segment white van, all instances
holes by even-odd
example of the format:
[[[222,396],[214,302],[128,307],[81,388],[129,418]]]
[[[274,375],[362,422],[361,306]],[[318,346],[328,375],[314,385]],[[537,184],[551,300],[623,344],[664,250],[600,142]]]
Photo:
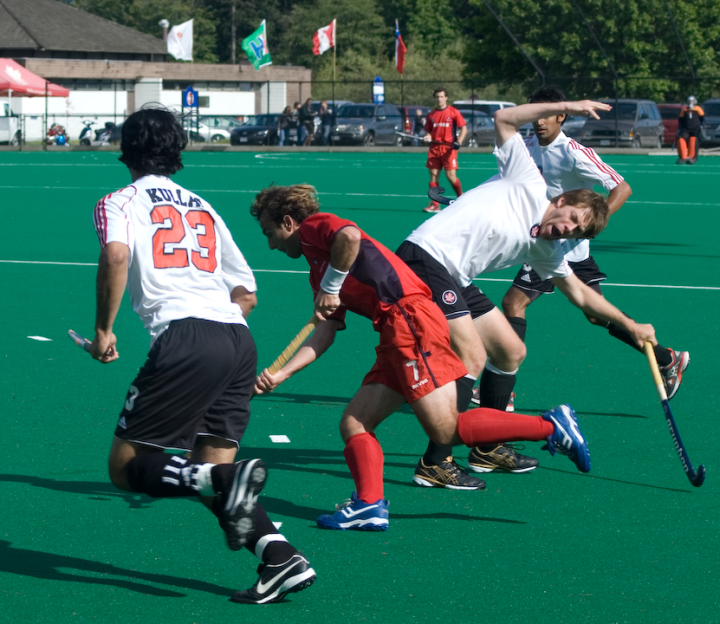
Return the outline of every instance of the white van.
[[[503,101],[483,100],[472,98],[470,99],[454,101],[453,106],[458,109],[473,110],[482,112],[492,118],[496,111],[508,107],[513,107],[517,105],[513,102]]]
[[[5,143],[16,146],[19,142],[21,134],[19,127],[19,119],[11,110],[9,100],[0,98],[0,143]]]

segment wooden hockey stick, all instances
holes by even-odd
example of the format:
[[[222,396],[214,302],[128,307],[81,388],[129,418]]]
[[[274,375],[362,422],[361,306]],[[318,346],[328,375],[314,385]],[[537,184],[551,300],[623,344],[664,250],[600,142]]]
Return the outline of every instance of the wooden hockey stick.
[[[671,411],[665,388],[665,385],[659,370],[654,352],[652,343],[648,342],[644,343],[643,347],[650,367],[657,392],[661,402],[666,420],[672,436],[677,453],[680,459],[686,474],[691,484],[696,487],[700,487],[704,482],[706,470],[704,466],[700,465],[697,471],[694,470],[683,444]]]
[[[271,365],[268,369],[270,374],[276,374],[295,353],[312,332],[319,321],[316,317],[313,317],[302,329],[280,355]]]

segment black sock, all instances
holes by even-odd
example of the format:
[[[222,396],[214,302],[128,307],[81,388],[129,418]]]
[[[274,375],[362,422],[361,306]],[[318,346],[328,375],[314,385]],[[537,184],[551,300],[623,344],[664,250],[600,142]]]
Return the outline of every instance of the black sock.
[[[254,554],[258,542],[263,536],[271,534],[279,534],[263,507],[258,502],[255,512],[255,529],[253,534],[245,545],[248,550]],[[290,559],[298,550],[286,541],[272,541],[267,544],[262,553],[262,559],[263,563],[272,565],[284,563]]]
[[[466,412],[472,398],[473,387],[476,380],[466,375],[456,380],[457,402],[457,409],[458,413]]]
[[[517,317],[506,317],[509,323],[513,329],[523,342],[525,342],[525,338],[527,326],[527,322],[525,318]]]
[[[129,461],[126,468],[128,482],[133,491],[146,494],[154,498],[163,498],[197,496],[199,492],[191,486],[191,468],[199,464],[191,462],[181,456],[162,453],[153,453],[138,456]]]
[[[500,410],[505,411],[515,384],[516,375],[502,375],[489,370],[485,369],[482,374],[480,382],[480,406],[485,407],[494,408]]]
[[[636,344],[635,340],[631,334],[622,328],[612,323],[608,323],[607,327],[610,334],[614,337],[641,352],[643,350]],[[661,345],[659,344],[653,348],[657,362],[660,367],[667,366],[672,362],[672,356],[669,350]]]
[[[235,472],[235,464],[217,464],[212,468],[210,473],[213,487],[216,493],[221,493],[230,485]]]
[[[424,465],[438,465],[447,459],[446,458],[453,455],[453,446],[438,445],[432,441],[429,441],[428,446],[423,457]]]

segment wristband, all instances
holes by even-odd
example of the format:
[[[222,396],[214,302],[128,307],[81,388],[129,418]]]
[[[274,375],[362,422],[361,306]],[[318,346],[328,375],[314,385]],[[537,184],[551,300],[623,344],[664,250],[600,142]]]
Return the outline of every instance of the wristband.
[[[320,284],[321,289],[328,293],[328,294],[335,295],[339,294],[342,285],[349,272],[340,271],[334,268],[329,264]]]

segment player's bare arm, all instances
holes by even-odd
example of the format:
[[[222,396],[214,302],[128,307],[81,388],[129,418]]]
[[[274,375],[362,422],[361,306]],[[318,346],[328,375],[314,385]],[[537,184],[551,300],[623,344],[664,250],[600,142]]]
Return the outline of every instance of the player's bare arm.
[[[276,374],[272,375],[266,367],[257,377],[253,395],[268,393],[272,391],[289,378],[319,358],[333,344],[337,331],[341,325],[338,321],[331,319],[327,322],[318,324],[314,332],[299,349],[295,355]]]
[[[571,303],[583,311],[587,315],[613,323],[621,327],[633,335],[637,343],[641,347],[645,341],[650,341],[653,345],[657,344],[653,326],[649,324],[638,324],[624,314],[606,299],[591,289],[573,274],[565,278],[556,277],[552,279],[553,284],[566,296]]]
[[[567,114],[599,118],[595,110],[609,111],[612,107],[606,104],[589,100],[572,102],[556,102],[524,104],[516,107],[507,107],[499,110],[494,114],[495,124],[495,133],[496,145],[500,147],[516,134],[519,128],[523,125],[549,116]]]
[[[361,237],[360,231],[354,227],[345,227],[336,233],[330,249],[330,264],[327,268],[321,284],[321,288],[315,300],[315,316],[322,321],[335,312],[340,305],[339,291],[342,283],[359,254]]]
[[[112,330],[127,282],[128,270],[129,249],[127,245],[117,242],[110,242],[105,246],[100,254],[96,284],[96,311],[95,334],[91,349],[91,356],[104,364],[116,360],[119,356],[116,347],[116,338]]]
[[[626,181],[623,181],[611,190],[607,199],[609,216],[613,214],[622,207],[632,194],[632,190],[630,186]]]
[[[244,318],[247,318],[257,304],[257,297],[255,292],[251,292],[242,286],[236,286],[230,294],[231,301],[236,304],[241,308]]]

